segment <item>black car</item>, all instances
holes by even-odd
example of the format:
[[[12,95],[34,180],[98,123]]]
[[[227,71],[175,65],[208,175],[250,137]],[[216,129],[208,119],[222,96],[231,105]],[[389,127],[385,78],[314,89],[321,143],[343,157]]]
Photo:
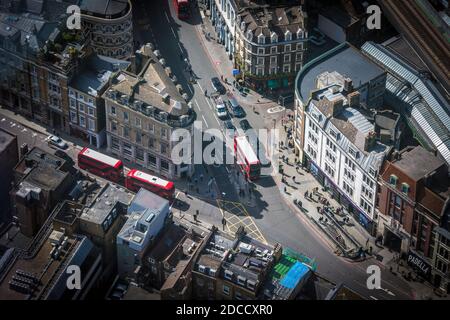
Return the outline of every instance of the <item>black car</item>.
[[[212,79],[211,77],[211,82],[212,86],[216,92],[220,93],[221,94],[225,94],[226,92],[226,90],[224,86],[221,82],[217,77],[213,77]]]
[[[231,112],[234,117],[241,118],[245,117],[245,112],[242,107],[238,104],[237,100],[231,95],[229,95],[229,99],[228,102]]]
[[[230,130],[232,129],[234,130],[235,128],[231,120],[227,120],[223,122],[225,123],[224,124],[225,128]]]
[[[239,123],[241,128],[245,131],[249,130],[251,127],[250,123],[245,119],[241,120]]]

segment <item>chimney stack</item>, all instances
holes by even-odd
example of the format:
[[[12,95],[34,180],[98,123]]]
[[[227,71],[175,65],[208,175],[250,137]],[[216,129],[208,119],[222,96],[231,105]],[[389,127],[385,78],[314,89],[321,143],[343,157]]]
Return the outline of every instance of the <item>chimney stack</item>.
[[[356,91],[349,93],[347,96],[348,103],[349,107],[358,107],[360,103],[360,95],[359,91]]]

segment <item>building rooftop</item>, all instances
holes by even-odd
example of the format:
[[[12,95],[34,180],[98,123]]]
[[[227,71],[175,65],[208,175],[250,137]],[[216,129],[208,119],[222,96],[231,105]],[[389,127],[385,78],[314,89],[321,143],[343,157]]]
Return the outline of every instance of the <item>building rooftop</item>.
[[[39,243],[32,252],[26,252],[20,257],[14,258],[6,269],[0,275],[0,299],[5,300],[44,299],[51,297],[57,300],[62,292],[57,284],[61,285],[60,281],[65,281],[65,271],[68,265],[75,263],[74,259],[78,259],[76,263],[81,267],[81,270],[86,272],[93,260],[98,256],[98,252],[90,240],[83,236],[66,236],[61,232],[56,231],[50,228],[47,232],[46,237],[43,241],[37,240]],[[59,254],[56,255],[54,248],[60,246]]]
[[[355,48],[347,43],[343,43],[305,64],[297,76],[296,83],[296,89],[301,100],[306,103],[312,91],[316,89],[316,78],[325,72],[335,71],[348,78],[352,79],[353,87],[357,89],[360,85],[368,82],[385,73],[385,71],[362,54]]]
[[[446,162],[450,165],[450,109],[447,96],[441,92],[439,88],[422,69],[414,66],[414,63],[408,62],[410,59],[398,54],[390,48],[382,45],[371,42],[366,42],[361,49],[363,53],[389,72],[388,73],[386,85],[386,89],[402,103],[402,111],[409,118],[412,125],[420,134],[421,142],[427,144],[431,147],[436,149]],[[389,42],[385,45],[389,46]]]
[[[358,19],[354,17],[340,7],[338,6],[330,6],[320,11],[320,14],[332,21],[341,27],[345,28],[349,26],[358,20]]]
[[[133,199],[128,209],[128,214],[135,212],[142,212],[148,209],[159,211],[164,211],[167,206],[169,205],[169,201],[153,193],[142,188],[139,191]]]
[[[198,260],[196,261],[196,265],[195,269],[200,272],[208,274],[209,271],[217,272],[222,262],[226,255],[226,253],[234,247],[234,240],[230,237],[215,230],[214,232],[200,254]]]
[[[76,76],[71,80],[70,86],[82,92],[87,93],[95,97],[99,94],[108,83],[109,80],[113,73],[118,71],[127,69],[131,62],[110,58],[105,56],[93,55],[85,61],[84,68],[78,72]]]
[[[47,190],[54,190],[59,187],[69,174],[69,173],[58,170],[56,170],[49,166],[38,166],[33,169],[22,181],[19,185],[19,192],[26,191],[24,190],[39,188]]]
[[[83,12],[89,15],[99,17],[110,18],[118,18],[126,14],[130,10],[130,5],[128,0],[94,0],[96,1],[88,0],[81,0],[80,7]]]
[[[65,160],[64,160],[41,149],[37,147],[35,147],[29,151],[15,167],[15,171],[22,174],[26,174],[30,172],[34,167],[43,166],[52,168],[53,170],[62,168],[61,167],[65,164]]]
[[[265,280],[260,294],[261,298],[273,300],[283,300],[294,299],[296,294],[299,292],[301,282],[312,274],[311,266],[308,265],[301,261],[309,260],[309,258],[304,257],[288,249],[283,251],[280,258],[276,264],[275,264]]]
[[[83,209],[83,212],[80,217],[83,220],[98,224],[102,224],[107,217],[111,212],[112,209],[116,206],[117,202],[119,202],[126,206],[130,204],[134,196],[134,194],[128,190],[120,186],[113,184],[107,183],[101,190],[97,195],[87,207]]]
[[[303,11],[301,6],[281,7],[263,7],[247,6],[241,10],[239,14],[241,24],[239,27],[242,29],[242,22],[244,26],[243,32],[252,31],[255,38],[262,34],[267,37],[270,37],[273,32],[284,39],[284,35],[289,30],[293,35],[293,39],[299,29],[305,30],[305,19],[307,15]]]
[[[16,137],[16,136],[0,128],[0,154],[13,142]]]
[[[243,236],[236,244],[232,251],[228,253],[222,266],[220,276],[225,279],[245,288],[248,290],[256,292],[263,281],[265,276],[268,272],[270,266],[274,259],[273,252],[274,254],[273,248],[247,236]]]
[[[403,152],[400,160],[394,161],[394,165],[411,178],[417,181],[441,167],[446,163],[419,145],[413,149],[411,151]]]

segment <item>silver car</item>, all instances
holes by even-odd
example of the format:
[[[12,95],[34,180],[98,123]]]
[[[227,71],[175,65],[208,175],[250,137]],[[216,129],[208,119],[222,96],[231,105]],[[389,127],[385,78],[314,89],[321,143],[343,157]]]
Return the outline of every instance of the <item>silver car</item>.
[[[68,148],[68,144],[60,138],[52,135],[48,137],[48,144],[51,145],[52,145],[61,149],[66,149]]]

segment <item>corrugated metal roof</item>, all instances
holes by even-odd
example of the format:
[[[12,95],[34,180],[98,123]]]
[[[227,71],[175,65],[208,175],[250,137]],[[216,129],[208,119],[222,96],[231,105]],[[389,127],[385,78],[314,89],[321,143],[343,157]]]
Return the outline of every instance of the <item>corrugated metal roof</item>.
[[[387,49],[380,45],[370,42],[366,42],[362,47],[362,52],[374,59],[386,68],[389,73],[387,77],[386,88],[399,99],[407,103],[411,108],[410,113],[412,118],[420,130],[444,158],[449,165],[450,163],[450,117],[448,113],[449,105],[445,98],[441,95],[430,80],[421,79],[417,76],[417,72],[409,65]]]

